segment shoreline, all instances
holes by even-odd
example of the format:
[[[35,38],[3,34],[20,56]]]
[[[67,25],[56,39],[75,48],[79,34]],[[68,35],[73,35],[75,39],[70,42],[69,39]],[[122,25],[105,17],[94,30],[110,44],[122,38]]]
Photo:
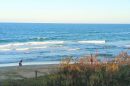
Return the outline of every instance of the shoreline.
[[[49,65],[56,64],[60,64],[61,61],[47,61],[45,62],[23,62],[22,65],[25,66],[38,65]],[[19,65],[19,63],[8,63],[6,64],[0,64],[0,68],[7,67],[18,67]]]

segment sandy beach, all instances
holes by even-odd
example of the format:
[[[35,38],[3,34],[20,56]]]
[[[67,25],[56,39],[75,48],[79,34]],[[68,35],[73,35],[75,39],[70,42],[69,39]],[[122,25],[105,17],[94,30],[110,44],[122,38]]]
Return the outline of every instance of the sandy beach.
[[[11,79],[18,79],[31,78],[35,78],[35,71],[38,71],[37,76],[43,76],[47,74],[49,74],[53,72],[53,73],[58,69],[58,65],[54,64],[49,64],[45,65],[29,65],[20,67],[16,66],[8,67],[0,67],[0,80]]]

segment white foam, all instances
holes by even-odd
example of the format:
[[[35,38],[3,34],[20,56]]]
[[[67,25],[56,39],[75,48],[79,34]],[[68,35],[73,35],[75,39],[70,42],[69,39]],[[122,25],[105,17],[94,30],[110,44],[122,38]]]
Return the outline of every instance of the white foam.
[[[25,51],[30,49],[28,48],[19,48],[15,50],[19,51]]]
[[[18,43],[12,43],[8,44],[0,45],[0,51],[5,51],[14,50],[21,51],[33,49],[40,49],[47,48],[47,46],[51,45],[60,44],[64,44],[64,41],[47,41],[43,42],[32,42]]]
[[[38,45],[51,44],[63,44],[65,42],[63,41],[44,41],[42,42],[29,42],[17,43],[12,43],[8,44],[0,45],[0,48],[7,47],[17,46],[28,45]]]
[[[78,43],[83,44],[105,44],[106,43],[105,40],[89,40],[87,41],[78,41]]]
[[[130,48],[130,45],[125,45],[126,48]]]
[[[10,51],[12,49],[0,49],[2,51]]]
[[[80,48],[74,48],[72,49],[68,49],[68,51],[73,51],[80,50]]]
[[[45,42],[28,42],[28,44],[33,45],[39,45],[52,44],[63,44],[65,42],[63,41],[47,41]]]
[[[44,47],[34,47],[31,49],[43,49],[48,47],[46,46],[42,46]]]

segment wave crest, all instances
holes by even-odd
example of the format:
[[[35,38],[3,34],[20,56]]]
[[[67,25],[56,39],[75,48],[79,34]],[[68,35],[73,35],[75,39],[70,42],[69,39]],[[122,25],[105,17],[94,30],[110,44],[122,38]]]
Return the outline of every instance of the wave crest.
[[[24,51],[32,49],[40,49],[47,48],[47,46],[51,45],[64,44],[64,41],[47,41],[43,42],[32,42],[18,43],[12,43],[8,44],[0,45],[0,51],[6,51],[15,50],[20,51]]]
[[[83,44],[105,44],[107,42],[104,40],[89,40],[87,41],[78,41],[78,43]]]

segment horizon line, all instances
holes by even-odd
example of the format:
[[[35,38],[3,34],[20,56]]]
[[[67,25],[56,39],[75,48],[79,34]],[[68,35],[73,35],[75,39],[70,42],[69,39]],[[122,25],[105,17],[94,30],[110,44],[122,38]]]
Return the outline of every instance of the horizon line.
[[[130,23],[87,23],[83,22],[85,23],[81,22],[0,22],[1,23],[8,23],[12,24],[10,23],[14,24],[12,23],[23,24],[21,23],[26,24],[130,24]]]

